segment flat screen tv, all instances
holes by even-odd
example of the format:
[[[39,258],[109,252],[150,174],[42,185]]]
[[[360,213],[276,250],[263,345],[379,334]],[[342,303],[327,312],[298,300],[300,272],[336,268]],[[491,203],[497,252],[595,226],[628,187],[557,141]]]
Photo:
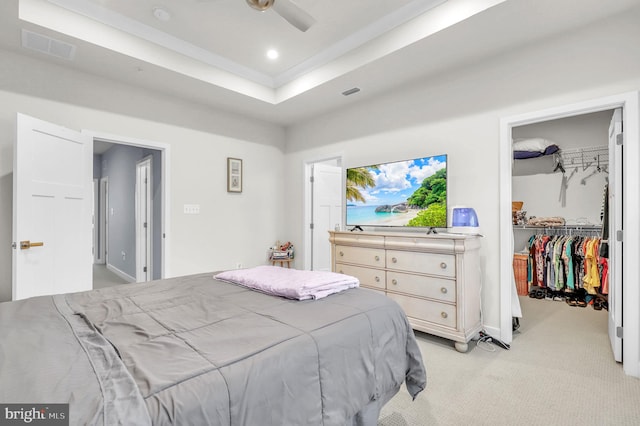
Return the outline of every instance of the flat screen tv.
[[[446,228],[447,224],[447,155],[439,155],[346,169],[346,226]]]

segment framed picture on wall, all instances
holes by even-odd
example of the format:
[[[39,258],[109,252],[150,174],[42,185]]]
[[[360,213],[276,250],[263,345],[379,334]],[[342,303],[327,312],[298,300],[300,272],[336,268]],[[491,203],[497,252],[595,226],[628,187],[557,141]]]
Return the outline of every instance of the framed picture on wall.
[[[242,160],[235,158],[227,158],[227,192],[242,192]]]

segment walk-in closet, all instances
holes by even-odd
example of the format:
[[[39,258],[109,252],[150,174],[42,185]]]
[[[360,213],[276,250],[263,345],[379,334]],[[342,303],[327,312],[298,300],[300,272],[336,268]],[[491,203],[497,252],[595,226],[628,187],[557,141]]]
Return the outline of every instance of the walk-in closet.
[[[513,128],[512,209],[514,240],[514,272],[519,296],[538,300],[539,304],[527,302],[526,309],[542,309],[544,303],[553,303],[565,309],[587,309],[601,311],[606,318],[610,288],[610,273],[609,230],[610,216],[616,207],[610,203],[610,177],[616,158],[610,158],[610,127],[615,115],[620,114],[620,110],[607,110],[532,124]],[[528,314],[523,308],[523,322]]]

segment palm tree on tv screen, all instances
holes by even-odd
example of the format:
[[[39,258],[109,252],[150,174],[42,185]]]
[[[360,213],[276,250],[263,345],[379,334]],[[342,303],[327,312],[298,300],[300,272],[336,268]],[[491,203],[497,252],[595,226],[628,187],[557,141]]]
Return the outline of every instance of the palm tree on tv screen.
[[[366,201],[359,189],[360,188],[364,189],[368,187],[372,187],[375,185],[375,181],[369,169],[377,170],[379,166],[371,166],[369,167],[364,167],[347,169],[346,184],[346,197],[348,201],[359,201],[365,203]]]

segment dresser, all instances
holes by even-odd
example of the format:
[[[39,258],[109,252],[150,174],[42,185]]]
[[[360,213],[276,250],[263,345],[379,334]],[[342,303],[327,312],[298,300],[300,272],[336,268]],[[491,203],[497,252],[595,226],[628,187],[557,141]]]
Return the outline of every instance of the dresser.
[[[398,303],[404,310],[412,327],[416,330],[453,340],[458,351],[465,353],[468,349],[468,342],[482,330],[481,317],[481,291],[480,280],[481,274],[479,257],[480,237],[467,235],[411,233],[330,231],[332,266],[333,271],[358,277],[361,286],[384,294]]]

